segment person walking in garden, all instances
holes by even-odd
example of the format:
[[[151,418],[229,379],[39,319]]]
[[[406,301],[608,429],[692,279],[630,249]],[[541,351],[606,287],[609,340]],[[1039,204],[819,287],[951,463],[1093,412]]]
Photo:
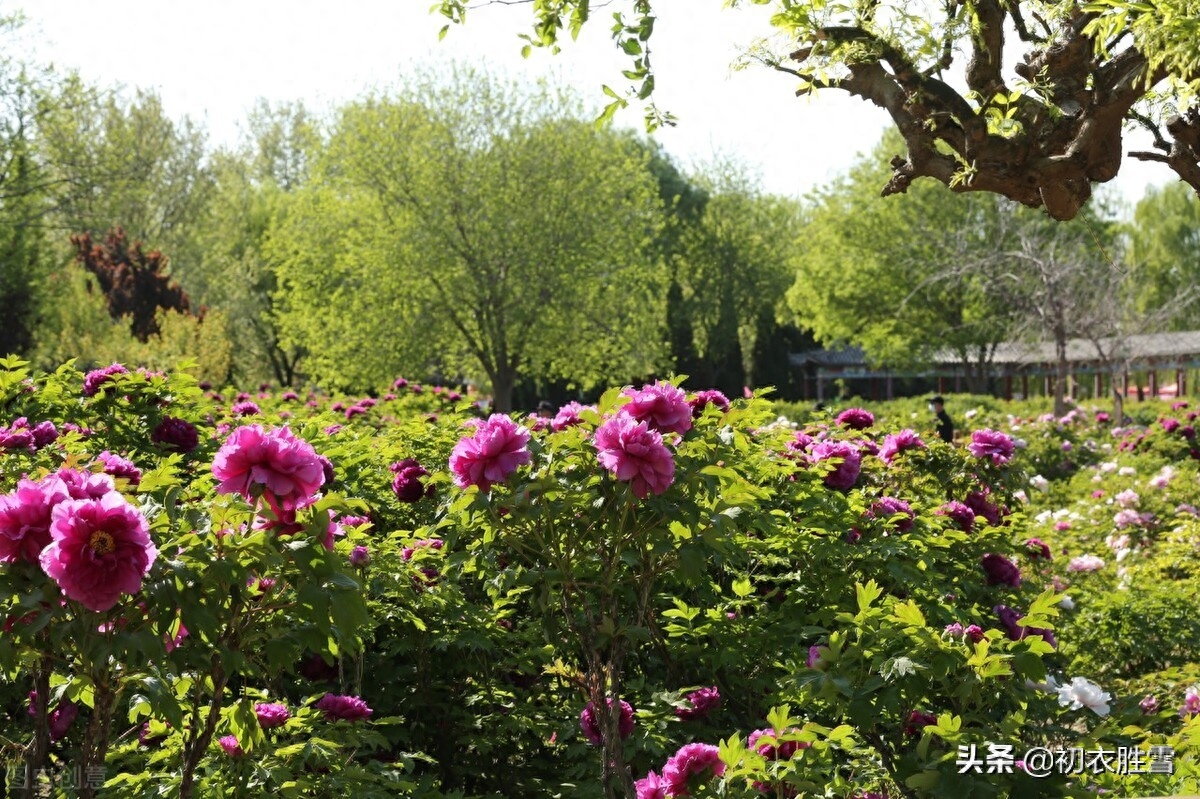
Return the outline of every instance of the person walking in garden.
[[[930,408],[934,413],[938,423],[936,428],[938,436],[944,441],[948,443],[953,443],[954,429],[952,420],[945,410],[943,397],[939,395],[933,397],[930,401]]]

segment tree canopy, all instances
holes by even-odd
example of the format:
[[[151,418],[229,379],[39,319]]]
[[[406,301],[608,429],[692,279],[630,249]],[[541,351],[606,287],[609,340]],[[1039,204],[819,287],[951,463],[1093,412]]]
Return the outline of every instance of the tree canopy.
[[[1115,178],[1123,158],[1125,125],[1131,122],[1153,131],[1154,150],[1134,153],[1137,158],[1162,162],[1200,192],[1200,115],[1194,102],[1200,83],[1200,4],[1193,0],[1091,0],[972,1],[913,4],[902,0],[728,0],[727,6],[772,5],[776,40],[752,53],[762,64],[797,77],[797,93],[841,90],[885,109],[903,138],[903,154],[894,156],[882,194],[905,193],[918,177],[932,177],[958,192],[992,192],[1046,212],[1058,221],[1074,218],[1092,194],[1092,185]],[[625,75],[634,84],[625,97],[606,87],[613,100],[608,113],[632,99],[650,99],[655,86],[649,46],[655,25],[654,0],[625,0],[613,14],[613,40],[634,62]],[[599,6],[591,0],[532,0],[533,25],[525,46],[557,47],[563,29],[575,36]],[[442,0],[434,7],[454,23],[467,20],[468,0]],[[647,121],[652,125],[672,121],[651,105]]]
[[[662,210],[641,150],[622,137],[594,128],[572,99],[544,85],[526,91],[476,72],[460,71],[448,82],[419,78],[398,95],[380,95],[344,107],[319,166],[322,178],[301,192],[270,240],[268,252],[279,263],[281,319],[288,339],[310,351],[307,370],[326,383],[376,384],[407,369],[471,377],[491,384],[497,409],[509,410],[514,384],[521,375],[538,374],[588,385],[619,374],[642,375],[666,365],[662,331],[666,275],[649,247],[662,223]]]

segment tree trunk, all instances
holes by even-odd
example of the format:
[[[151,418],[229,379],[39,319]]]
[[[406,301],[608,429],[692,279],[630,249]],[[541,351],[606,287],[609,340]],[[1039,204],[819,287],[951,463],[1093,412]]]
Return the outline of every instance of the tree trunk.
[[[1068,367],[1066,352],[1067,343],[1065,335],[1056,335],[1056,351],[1057,357],[1056,366],[1054,400],[1054,414],[1060,418],[1066,414],[1065,396]]]
[[[492,411],[496,413],[511,413],[513,409],[513,391],[515,383],[515,375],[511,370],[503,369],[491,377],[493,392]]]

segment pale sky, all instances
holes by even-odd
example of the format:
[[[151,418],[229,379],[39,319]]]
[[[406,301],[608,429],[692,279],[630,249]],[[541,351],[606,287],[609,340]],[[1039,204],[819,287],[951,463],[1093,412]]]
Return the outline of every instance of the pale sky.
[[[605,101],[600,86],[625,87],[620,72],[629,63],[608,38],[612,9],[596,8],[578,43],[567,39],[559,56],[539,51],[522,60],[517,35],[532,20],[528,5],[482,7],[471,12],[466,26],[453,26],[443,42],[436,36],[446,19],[428,12],[434,0],[115,0],[0,0],[0,12],[24,9],[38,58],[76,69],[91,83],[156,89],[172,117],[188,115],[205,125],[214,144],[233,143],[249,109],[259,97],[274,101],[301,99],[313,109],[327,109],[374,87],[386,87],[415,65],[436,65],[458,59],[516,76],[554,75],[599,108]],[[731,68],[741,50],[771,31],[764,6],[723,10],[721,0],[659,0],[654,5],[659,18],[651,43],[658,105],[679,117],[678,126],[654,134],[683,165],[732,155],[760,174],[766,190],[797,197],[830,180],[876,144],[889,119],[882,110],[839,92],[827,92],[815,100],[794,98],[794,78],[755,65],[739,72]],[[1174,177],[1165,167],[1143,165],[1126,158],[1117,184],[1128,199],[1140,197],[1147,183],[1166,183]],[[643,110],[632,106],[616,117],[619,124],[641,128]]]

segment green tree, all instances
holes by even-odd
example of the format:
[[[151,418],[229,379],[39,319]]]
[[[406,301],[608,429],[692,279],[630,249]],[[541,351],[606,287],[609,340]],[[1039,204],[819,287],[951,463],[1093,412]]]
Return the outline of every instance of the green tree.
[[[980,268],[1005,246],[999,203],[991,197],[954,198],[929,181],[914,185],[908,203],[889,203],[878,197],[877,183],[887,168],[885,158],[894,134],[886,136],[872,156],[862,158],[850,172],[814,197],[803,237],[804,247],[788,300],[798,322],[812,330],[817,340],[826,345],[851,344],[861,347],[871,363],[904,368],[926,365],[948,352],[966,367],[972,390],[983,390],[995,346],[1009,336],[1012,329],[1009,309],[989,288]]]
[[[666,278],[649,251],[663,216],[643,153],[620,136],[594,129],[574,100],[545,85],[524,91],[479,73],[457,69],[447,84],[422,76],[396,96],[376,96],[343,108],[311,188],[302,191],[271,234],[268,248],[278,264],[280,317],[288,343],[309,350],[306,371],[325,384],[374,385],[406,369],[487,380],[499,410],[510,410],[514,383],[523,375],[542,375],[589,387],[615,375],[643,375],[664,365],[663,319]]]
[[[708,197],[698,221],[685,229],[678,273],[685,314],[689,320],[696,353],[708,372],[696,375],[705,386],[723,382],[715,369],[732,359],[738,370],[737,385],[756,386],[759,369],[758,354],[764,341],[773,335],[784,310],[786,291],[794,281],[796,244],[800,229],[800,215],[797,203],[764,194],[743,167],[730,163],[717,163],[694,181]]]
[[[1200,284],[1200,201],[1185,185],[1177,183],[1159,188],[1150,187],[1135,207],[1133,221],[1126,229],[1133,284],[1136,288],[1138,309],[1144,313],[1167,306],[1184,293]],[[1175,330],[1195,329],[1199,321],[1194,314],[1173,314],[1168,326]]]
[[[277,284],[274,265],[265,255],[264,245],[274,217],[284,214],[293,192],[307,182],[311,162],[319,154],[324,139],[319,121],[300,103],[271,104],[260,100],[249,116],[247,134],[237,148],[219,150],[209,158],[213,185],[196,239],[202,256],[199,266],[189,272],[191,291],[201,304],[220,308],[230,321],[237,344],[234,369],[239,380],[249,383],[272,378],[281,385],[293,385],[303,349],[283,345],[273,302]]]
[[[1091,196],[1092,184],[1113,179],[1123,158],[1123,124],[1131,119],[1153,130],[1156,150],[1134,155],[1166,164],[1200,192],[1200,115],[1194,102],[1200,88],[1200,37],[1196,36],[1200,7],[1196,0],[1017,0],[965,0],[961,2],[911,4],[902,0],[728,0],[727,6],[771,5],[781,47],[761,44],[749,55],[767,66],[796,76],[800,94],[838,89],[884,108],[903,138],[903,154],[893,158],[883,194],[905,193],[918,177],[931,177],[958,192],[992,192],[1031,207],[1043,207],[1056,220],[1072,219]],[[625,74],[632,85],[626,96],[606,87],[613,100],[608,113],[634,99],[645,100],[655,91],[650,46],[655,25],[654,0],[624,0],[613,14],[613,40],[633,62]],[[526,46],[557,47],[563,29],[574,37],[590,18],[593,0],[537,0],[531,4],[534,21]],[[467,20],[468,0],[441,0],[434,8],[456,24]],[[672,120],[651,105],[646,117],[652,126]],[[1015,63],[1016,43],[1025,51]]]

